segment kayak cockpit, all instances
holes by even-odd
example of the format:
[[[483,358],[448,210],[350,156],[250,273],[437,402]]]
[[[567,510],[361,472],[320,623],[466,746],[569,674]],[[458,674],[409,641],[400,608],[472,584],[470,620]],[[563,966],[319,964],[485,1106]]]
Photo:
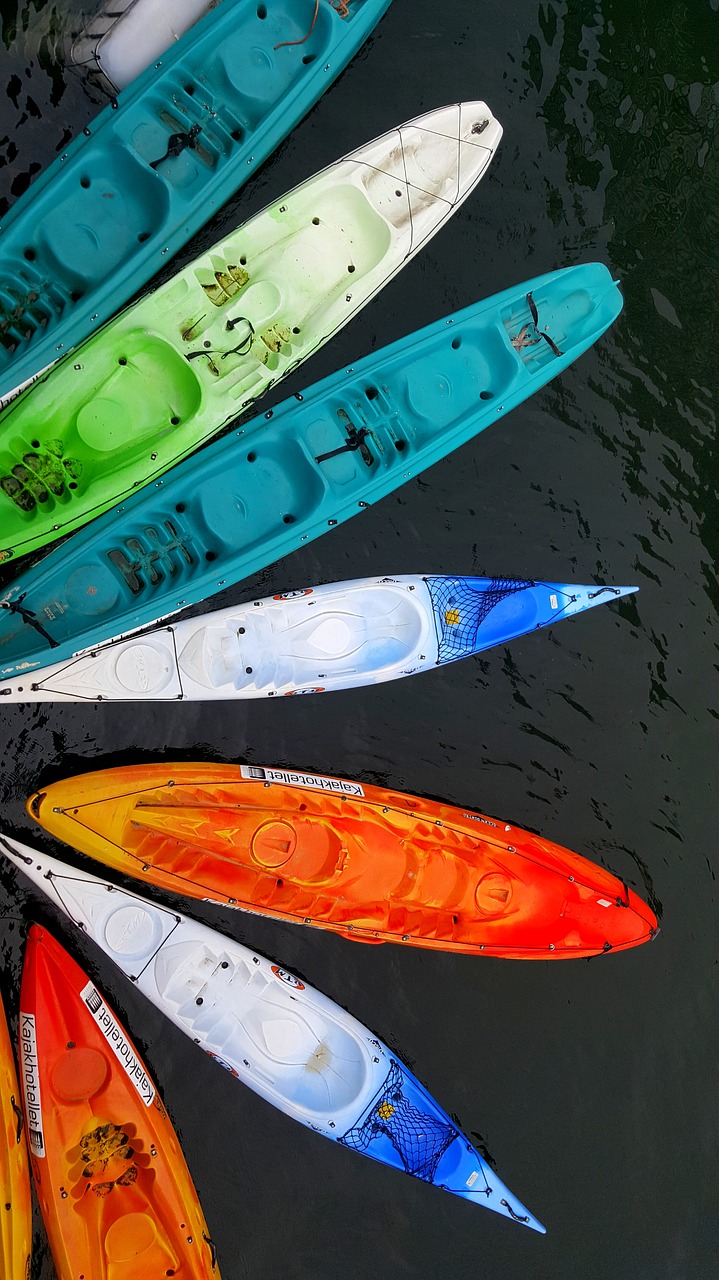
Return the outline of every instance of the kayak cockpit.
[[[179,671],[204,687],[213,689],[228,685],[240,690],[248,688],[287,690],[313,682],[340,683],[359,674],[382,674],[406,664],[417,652],[427,633],[427,622],[418,600],[404,589],[376,587],[359,594],[355,604],[350,591],[342,601],[340,594],[325,603],[319,595],[296,601],[271,602],[261,611],[243,612],[240,626],[238,616],[227,620],[223,627],[206,626],[197,630],[179,655]]]
[[[208,943],[191,940],[163,947],[155,962],[154,973],[160,996],[175,1008],[176,1016],[203,1048],[233,1065],[238,1075],[246,1074],[261,1091],[272,1094],[294,1110],[317,1117],[337,1114],[363,1097],[370,1071],[370,1055],[360,1038],[327,1011],[301,999],[302,983],[283,970],[268,970],[230,948],[213,950]]]

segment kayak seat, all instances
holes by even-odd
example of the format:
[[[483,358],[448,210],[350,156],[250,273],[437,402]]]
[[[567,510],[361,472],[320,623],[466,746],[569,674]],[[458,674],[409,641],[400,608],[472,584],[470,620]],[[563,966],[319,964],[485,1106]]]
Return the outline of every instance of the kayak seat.
[[[261,1073],[271,1086],[297,1108],[317,1115],[332,1114],[350,1105],[364,1087],[366,1076],[366,1058],[361,1046],[352,1034],[332,1019],[324,1017],[314,1009],[300,1012],[289,1005],[289,997],[279,1000],[271,987],[242,1018],[241,1025],[251,1044],[250,1055],[255,1074]]]
[[[148,436],[155,444],[196,413],[200,403],[201,391],[193,370],[170,343],[141,331],[118,334],[116,345],[117,360],[111,364],[105,357],[101,364],[106,377],[93,383],[93,396],[78,408],[75,426],[81,441],[92,450],[104,453],[117,449],[130,456],[134,447],[146,448]],[[128,418],[127,405],[133,405],[133,415]]]
[[[422,632],[422,619],[409,595],[380,590],[366,596],[362,613],[347,607],[319,609],[310,616],[290,625],[278,636],[280,656],[290,668],[282,682],[305,683],[312,673],[325,673],[337,677],[351,673],[384,670],[402,664],[419,644]]]
[[[361,279],[383,261],[391,247],[392,235],[386,220],[374,207],[362,189],[338,178],[334,189],[303,194],[303,206],[288,208],[288,230],[284,241],[273,245],[267,256],[267,273],[283,282],[287,311],[305,331],[312,323],[312,335],[317,334],[324,311],[334,303],[338,295],[352,294],[352,275]],[[304,220],[306,224],[304,231],[297,230]]]
[[[124,1213],[110,1222],[103,1239],[103,1250],[106,1260],[108,1280],[136,1280],[141,1271],[146,1274],[169,1275],[173,1274],[172,1266],[178,1262],[176,1251],[166,1234],[155,1206],[150,1200],[146,1209]]]
[[[243,840],[248,840],[252,861],[266,873],[279,876],[283,882],[304,886],[326,885],[342,872],[347,857],[341,837],[327,824],[276,816],[259,822],[250,835],[247,829],[243,829]]]
[[[248,685],[263,687],[274,683],[275,657],[272,651],[269,625],[261,613],[246,615],[243,610],[239,625],[244,629],[239,633],[237,617],[228,620],[224,627],[208,626],[200,628],[189,640],[178,657],[179,670],[206,688],[220,688],[225,685],[233,685],[238,689]]]
[[[57,191],[57,198],[37,229],[35,236],[38,254],[74,290],[86,290],[107,282],[114,271],[123,266],[136,249],[165,219],[169,210],[169,192],[148,168],[128,152],[122,151],[113,158],[108,154],[103,154],[102,167],[97,160],[77,180],[68,173]]]
[[[246,21],[237,24],[217,51],[216,57],[208,69],[207,77],[220,91],[219,96],[240,106],[253,129],[274,106],[279,105],[297,77],[297,54],[290,44],[302,40],[302,61],[308,66],[322,55],[328,43],[333,22],[329,6],[320,5],[311,33],[308,38],[305,15],[285,5],[274,16],[267,12],[261,17],[259,6],[251,11]],[[288,42],[287,47],[273,49],[280,42]]]
[[[187,941],[163,947],[155,963],[155,976],[159,992],[174,1007],[178,1017],[206,1048],[238,1065],[243,1063],[249,1075],[294,1105],[319,1115],[346,1107],[366,1084],[367,1062],[363,1047],[353,1034],[334,1019],[311,1007],[297,1009],[293,989],[259,969],[254,971],[244,958],[233,954],[232,945],[215,950],[204,942]]]

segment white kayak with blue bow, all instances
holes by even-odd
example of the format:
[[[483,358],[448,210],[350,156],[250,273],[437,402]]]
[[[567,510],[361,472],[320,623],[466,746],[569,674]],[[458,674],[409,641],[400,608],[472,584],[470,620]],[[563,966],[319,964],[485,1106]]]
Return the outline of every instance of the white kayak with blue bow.
[[[507,578],[402,575],[397,577],[367,578],[294,590],[128,635],[0,685],[0,698],[7,701],[178,700],[236,699],[317,693],[379,683],[410,675],[469,656],[636,590],[632,587],[580,586]]]
[[[429,1093],[383,1042],[345,1010],[293,974],[211,928],[47,856],[15,840],[0,835],[0,851],[114,961],[136,987],[181,1030],[231,1074],[289,1116],[338,1143],[543,1233],[545,1228],[517,1200]]]

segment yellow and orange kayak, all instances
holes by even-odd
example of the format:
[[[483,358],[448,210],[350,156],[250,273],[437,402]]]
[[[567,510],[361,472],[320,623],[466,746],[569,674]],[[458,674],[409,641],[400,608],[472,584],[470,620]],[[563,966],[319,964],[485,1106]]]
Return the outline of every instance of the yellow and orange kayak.
[[[0,1002],[0,1114],[2,1121],[3,1139],[0,1144],[0,1276],[5,1280],[29,1280],[30,1274],[32,1234],[30,1177],[20,1093],[12,1048],[3,1007]]]
[[[29,933],[21,985],[19,1056],[32,1168],[58,1280],[153,1280],[170,1275],[179,1280],[218,1280],[215,1253],[190,1174],[170,1120],[134,1045],[95,986],[55,939],[44,929],[34,925]]]
[[[582,957],[630,947],[651,939],[659,928],[653,911],[618,877],[577,854],[501,821],[444,804],[370,785],[279,768],[189,763],[123,767],[79,776],[53,784],[30,798],[27,809],[48,831],[101,862],[145,881],[189,896],[331,930],[365,942],[394,941],[436,949],[526,959]]]

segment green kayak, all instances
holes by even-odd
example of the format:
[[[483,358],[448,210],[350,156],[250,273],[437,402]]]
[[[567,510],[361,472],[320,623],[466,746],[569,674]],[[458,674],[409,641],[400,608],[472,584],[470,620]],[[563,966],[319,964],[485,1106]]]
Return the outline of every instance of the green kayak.
[[[320,347],[386,285],[465,200],[486,171],[501,137],[501,128],[484,102],[468,102],[437,109],[398,127],[325,169],[258,214],[79,346],[0,413],[0,559],[6,560],[33,550],[70,532],[161,474],[212,436]]]

